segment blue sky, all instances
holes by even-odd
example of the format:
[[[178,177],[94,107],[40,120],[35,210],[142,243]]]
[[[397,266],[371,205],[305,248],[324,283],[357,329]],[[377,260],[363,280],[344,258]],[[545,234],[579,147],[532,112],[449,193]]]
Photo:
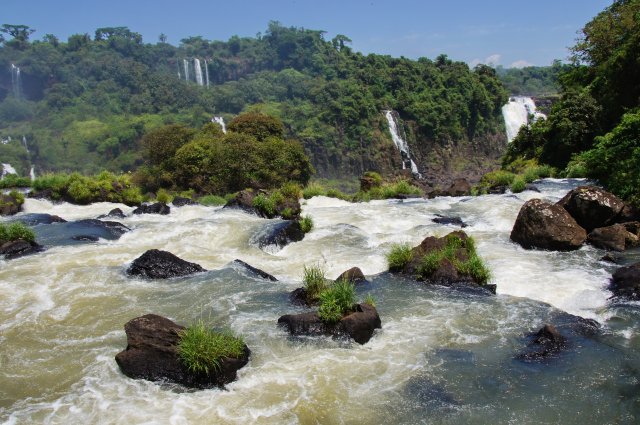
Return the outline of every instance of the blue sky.
[[[227,40],[231,35],[252,36],[266,30],[269,20],[276,20],[287,26],[294,26],[328,31],[327,38],[343,33],[353,40],[352,47],[364,53],[376,53],[417,58],[423,56],[432,59],[443,52],[453,59],[471,63],[490,63],[507,67],[527,64],[548,65],[555,59],[567,59],[567,48],[574,44],[578,30],[596,14],[611,4],[611,0],[571,0],[503,1],[442,0],[434,1],[400,0],[391,1],[369,0],[327,0],[319,1],[285,0],[186,1],[176,0],[81,0],[2,0],[0,23],[27,24],[38,31],[32,37],[39,38],[49,32],[63,39],[74,33],[93,33],[97,27],[125,26],[143,35],[145,42],[156,42],[160,33],[167,34],[169,43],[176,44],[183,38],[200,35],[209,40]]]

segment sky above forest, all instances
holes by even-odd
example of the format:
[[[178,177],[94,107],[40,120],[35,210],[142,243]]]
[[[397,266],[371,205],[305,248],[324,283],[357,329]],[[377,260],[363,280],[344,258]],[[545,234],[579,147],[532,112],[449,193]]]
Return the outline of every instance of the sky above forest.
[[[181,39],[199,35],[208,40],[228,40],[231,36],[252,37],[267,29],[269,21],[278,21],[283,25],[326,31],[326,40],[342,33],[352,39],[352,48],[365,54],[374,53],[412,58],[425,57],[432,59],[441,54],[447,54],[451,59],[465,61],[471,65],[482,63],[507,67],[520,67],[530,65],[550,65],[554,59],[566,60],[569,55],[568,48],[574,44],[580,30],[591,18],[611,4],[612,0],[539,0],[535,1],[411,0],[382,1],[378,0],[332,0],[314,1],[292,0],[237,0],[233,1],[203,0],[191,1],[169,0],[107,0],[103,1],[73,0],[2,0],[0,24],[24,24],[36,29],[31,39],[39,39],[49,32],[64,40],[71,34],[88,33],[92,36],[98,27],[123,26],[142,34],[145,42],[156,43],[161,32],[166,34],[169,43],[178,45]]]

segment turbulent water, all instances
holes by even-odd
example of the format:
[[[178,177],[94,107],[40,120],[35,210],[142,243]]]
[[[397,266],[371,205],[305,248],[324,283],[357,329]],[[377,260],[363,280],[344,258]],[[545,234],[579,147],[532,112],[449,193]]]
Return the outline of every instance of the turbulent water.
[[[640,416],[639,308],[635,305],[611,304],[606,286],[613,266],[598,260],[604,253],[588,246],[571,253],[527,251],[509,241],[509,233],[522,202],[536,196],[556,201],[579,181],[548,180],[538,184],[543,193],[402,201],[376,201],[358,205],[319,196],[304,203],[302,212],[314,218],[315,228],[304,240],[267,254],[249,242],[269,221],[239,211],[193,206],[174,208],[169,216],[129,216],[121,221],[133,230],[117,240],[51,247],[43,253],[0,263],[0,421],[11,423],[151,423],[292,424],[296,423],[363,424],[404,423],[503,423],[532,424],[637,423]],[[145,313],[158,313],[185,324],[201,317],[242,334],[252,351],[251,361],[225,390],[186,391],[171,385],[130,379],[121,374],[113,357],[126,346],[123,323]],[[365,346],[323,338],[291,338],[275,325],[279,315],[303,310],[288,303],[288,292],[301,285],[302,266],[320,263],[332,279],[351,266],[359,266],[372,282],[359,290],[359,298],[371,293],[376,300],[383,326]],[[492,269],[499,295],[490,297],[429,286],[387,275],[384,255],[394,241],[417,245],[426,235],[443,235],[456,228],[432,223],[436,214],[459,216],[470,225],[464,230],[476,238],[478,251]],[[573,338],[567,351],[541,365],[513,359],[526,345],[525,335],[561,318],[564,312],[598,320],[604,326],[599,336]],[[168,250],[211,271],[186,278],[158,281],[128,278],[124,272],[130,262],[151,247]],[[27,199],[25,212],[57,214],[69,220],[93,218],[110,210],[114,204],[96,204],[84,207]],[[259,279],[229,264],[236,257],[277,276],[279,283]],[[625,262],[632,262],[638,253],[626,253]]]

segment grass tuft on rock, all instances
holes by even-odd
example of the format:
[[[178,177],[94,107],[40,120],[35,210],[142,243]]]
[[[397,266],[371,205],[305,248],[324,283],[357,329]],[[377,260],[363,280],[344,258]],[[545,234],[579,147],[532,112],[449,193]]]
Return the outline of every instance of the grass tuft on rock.
[[[355,304],[355,288],[354,284],[345,279],[341,279],[333,284],[328,288],[321,292],[319,297],[320,303],[318,313],[321,320],[326,323],[332,324],[337,322],[344,316],[352,311]]]
[[[309,233],[313,228],[314,227],[314,223],[312,217],[308,215],[305,215],[300,221],[301,230],[305,233]]]
[[[17,240],[24,240],[28,242],[35,242],[35,235],[34,231],[21,222],[13,222],[9,224],[0,223],[0,245],[9,242]]]
[[[217,332],[210,329],[203,320],[199,320],[192,324],[180,332],[180,339],[178,345],[178,354],[181,361],[187,368],[191,372],[208,374],[220,369],[220,361],[225,357],[238,358],[243,354],[245,345],[242,338],[234,335],[230,332]]]
[[[324,269],[319,265],[314,265],[307,267],[305,264],[303,271],[303,278],[304,288],[306,291],[306,298],[308,303],[312,303],[318,300],[321,292],[327,289],[327,281]]]
[[[401,244],[396,243],[391,246],[391,250],[387,254],[386,256],[389,268],[391,271],[403,269],[412,259],[413,255],[411,246],[405,243]]]

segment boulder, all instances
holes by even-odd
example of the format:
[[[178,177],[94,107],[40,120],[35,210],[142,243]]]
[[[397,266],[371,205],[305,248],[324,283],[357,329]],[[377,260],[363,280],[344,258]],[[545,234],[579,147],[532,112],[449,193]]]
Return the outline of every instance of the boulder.
[[[617,255],[611,253],[607,253],[598,260],[610,263],[619,264],[621,260],[621,258]]]
[[[529,183],[528,182],[525,186],[525,190],[532,191],[539,193],[540,193],[540,191],[538,187],[533,184]]]
[[[155,214],[166,215],[170,213],[170,207],[163,203],[157,203],[151,204],[144,204],[136,208],[133,212],[133,214]]]
[[[133,261],[131,265],[127,270],[127,274],[134,276],[140,276],[153,279],[163,279],[190,275],[190,274],[207,271],[200,266],[200,265],[183,260],[169,252],[155,249],[147,251],[141,256]]]
[[[125,218],[125,214],[123,212],[120,208],[115,208],[110,211],[109,212],[108,214],[99,216],[98,219],[107,218]]]
[[[471,186],[469,182],[464,178],[458,178],[453,181],[450,187],[446,189],[445,194],[452,196],[465,196],[470,195],[471,191]]]
[[[598,228],[589,233],[587,240],[590,244],[598,248],[616,251],[623,251],[640,245],[640,222],[627,222],[629,223],[615,224],[610,226]]]
[[[449,217],[443,216],[439,214],[436,214],[436,217],[432,219],[432,221],[439,224],[459,226],[459,227],[463,228],[467,227],[467,224],[463,222],[461,218],[459,217]]]
[[[28,226],[34,226],[43,224],[62,223],[68,222],[66,220],[56,215],[52,215],[43,213],[29,213],[31,214],[26,214],[19,217],[18,220]]]
[[[279,250],[290,243],[301,241],[305,235],[298,221],[287,220],[266,224],[256,235],[251,238],[251,242],[258,245],[260,249],[271,247]]]
[[[527,350],[517,356],[518,359],[528,362],[540,361],[557,354],[567,347],[567,340],[552,324],[547,324],[536,333],[531,335],[530,336],[531,341],[528,345]]]
[[[347,315],[335,324],[331,325],[322,322],[316,312],[312,312],[293,315],[287,315],[281,316],[278,320],[278,325],[284,327],[292,335],[298,336],[305,335],[311,336],[320,335],[331,335],[335,337],[348,336],[360,344],[365,344],[372,336],[375,329],[381,328],[381,322],[379,316],[375,307],[365,304],[356,304],[355,311]]]
[[[78,242],[97,241],[100,239],[111,240],[117,240],[125,233],[131,230],[128,227],[118,222],[94,219],[85,219],[71,222],[55,222],[45,225],[38,225],[34,227],[39,242],[47,246],[59,246],[72,245]]]
[[[14,215],[22,210],[22,204],[23,199],[21,200],[16,197],[9,194],[0,194],[0,216],[5,216]]]
[[[198,205],[198,203],[188,198],[176,196],[177,197],[174,197],[172,202],[173,206],[177,207],[181,207],[187,205]]]
[[[127,338],[127,348],[114,357],[121,370],[126,376],[136,379],[144,379],[152,381],[169,381],[193,388],[203,388],[220,387],[235,380],[237,376],[237,371],[248,363],[250,351],[245,344],[243,355],[239,358],[224,357],[219,362],[219,367],[208,373],[195,373],[188,370],[180,360],[177,347],[183,327],[164,317],[152,314],[149,314],[132,319],[124,325]]]
[[[13,259],[38,252],[45,250],[43,247],[35,242],[30,242],[20,239],[8,242],[0,245],[0,256],[4,256],[5,259]]]
[[[337,277],[335,281],[337,282],[341,280],[345,280],[356,285],[368,282],[367,281],[366,278],[360,268],[356,267],[352,267],[341,274]]]
[[[634,221],[640,221],[640,210],[639,210],[631,205],[626,204],[618,215],[614,220],[617,223],[622,223]]]
[[[533,199],[528,201],[521,207],[510,236],[512,240],[527,249],[535,248],[551,250],[566,251],[577,250],[586,240],[586,233],[566,210],[557,204],[553,204],[539,199]]]
[[[254,207],[253,202],[255,197],[260,194],[265,196],[269,196],[269,192],[262,190],[255,191],[251,189],[247,189],[237,193],[236,197],[228,202],[223,208],[236,208],[259,216],[265,218],[273,218],[280,217],[288,219],[296,219],[300,218],[301,208],[298,197],[288,197],[282,200],[275,206],[275,210],[272,212],[268,212]]]
[[[230,200],[225,204],[224,208],[234,208],[241,209],[248,212],[252,213],[257,214],[253,206],[253,199],[259,194],[251,189],[246,189],[238,192],[234,198]]]
[[[291,292],[289,296],[290,302],[295,305],[305,306],[309,307],[313,305],[317,305],[317,302],[310,303],[307,298],[307,292],[304,287],[300,287]]]
[[[589,232],[596,228],[603,227],[613,224],[614,220],[622,211],[625,205],[623,201],[614,195],[596,186],[581,186],[572,190],[556,204],[567,210],[579,225]]]
[[[609,289],[613,292],[614,296],[635,300],[640,300],[640,262],[628,266],[619,268],[613,273]]]
[[[272,281],[279,281],[275,277],[270,274],[250,265],[242,260],[236,259],[233,262],[233,264],[242,268],[246,270],[252,274],[264,279]]]

